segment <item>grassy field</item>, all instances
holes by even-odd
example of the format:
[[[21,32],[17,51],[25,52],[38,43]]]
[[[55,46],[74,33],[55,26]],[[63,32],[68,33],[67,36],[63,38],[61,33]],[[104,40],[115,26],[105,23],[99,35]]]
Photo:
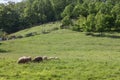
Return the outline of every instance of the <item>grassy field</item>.
[[[97,37],[87,36],[82,32],[77,32],[69,30],[63,30],[65,29],[61,30],[57,30],[47,34],[42,34],[30,37],[19,39],[0,42],[0,80],[120,80],[120,39],[119,37],[115,38],[109,37]],[[40,56],[55,56],[60,58],[60,60],[57,60],[45,61],[41,63],[37,63],[21,64],[17,64],[17,59],[22,56],[33,56],[31,57]],[[119,33],[114,33],[114,35],[120,35]]]

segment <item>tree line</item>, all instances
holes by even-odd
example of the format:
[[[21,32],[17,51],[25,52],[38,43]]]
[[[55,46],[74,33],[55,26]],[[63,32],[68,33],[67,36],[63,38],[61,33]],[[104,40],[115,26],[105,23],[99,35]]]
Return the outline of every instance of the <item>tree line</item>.
[[[33,26],[31,25],[42,24],[48,22],[59,20],[61,19],[61,14],[65,7],[66,6],[71,3],[72,0],[25,0],[19,3],[9,2],[6,4],[0,4],[0,28],[1,30],[6,32],[8,33],[12,33],[22,29],[23,29]]]
[[[6,3],[8,4],[0,4],[0,32],[2,31],[8,33],[8,34],[11,33],[27,28],[31,27],[34,25],[41,24],[54,21],[61,20],[62,20],[62,24],[63,26],[67,26],[72,25],[72,30],[94,32],[100,31],[98,32],[107,31],[116,30],[120,30],[120,1],[118,0],[24,0],[21,2],[17,3],[11,2]],[[75,22],[73,23],[72,19],[75,19]]]
[[[70,4],[67,6],[65,8],[62,14],[63,20],[62,18],[62,22],[64,26],[72,25],[73,26],[72,29],[77,31],[94,32],[100,32],[100,33],[104,32],[108,31],[106,32],[113,31],[120,31],[120,1],[118,0],[80,0],[75,4]],[[77,20],[73,23],[71,19],[75,19]]]

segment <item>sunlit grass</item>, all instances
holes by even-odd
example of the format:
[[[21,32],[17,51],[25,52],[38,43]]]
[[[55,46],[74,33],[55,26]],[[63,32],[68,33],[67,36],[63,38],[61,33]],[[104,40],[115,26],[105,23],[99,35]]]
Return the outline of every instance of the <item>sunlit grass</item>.
[[[0,80],[29,80],[27,79],[34,80],[120,80],[120,40],[119,38],[99,37],[86,36],[84,33],[80,32],[75,32],[70,30],[66,30],[62,30],[52,31],[51,33],[47,34],[42,34],[30,37],[28,37],[20,39],[12,40],[1,42],[0,49],[1,50],[6,51],[4,52],[0,52]],[[17,59],[22,56],[32,56],[32,58],[36,56],[56,56],[60,58],[60,60],[57,60],[45,61],[41,63],[33,63],[25,64],[21,65],[17,64]],[[119,33],[114,33],[114,35],[119,35]],[[18,32],[19,34],[23,34],[22,32]]]

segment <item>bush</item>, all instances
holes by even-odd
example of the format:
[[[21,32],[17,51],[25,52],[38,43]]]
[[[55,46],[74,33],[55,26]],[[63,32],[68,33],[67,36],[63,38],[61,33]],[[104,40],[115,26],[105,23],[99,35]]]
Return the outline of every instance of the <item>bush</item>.
[[[64,28],[68,28],[68,26],[72,25],[72,22],[69,16],[65,16],[62,21],[62,25],[59,27],[63,29]]]

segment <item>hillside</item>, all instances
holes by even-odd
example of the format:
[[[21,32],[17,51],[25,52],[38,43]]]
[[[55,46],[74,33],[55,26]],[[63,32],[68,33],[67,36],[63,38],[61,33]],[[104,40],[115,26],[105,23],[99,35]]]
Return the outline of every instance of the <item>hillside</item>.
[[[13,36],[13,35],[17,36],[21,36],[25,37],[29,34],[34,35],[32,36],[37,35],[48,33],[49,33],[55,30],[58,30],[61,24],[61,22],[59,21],[55,21],[57,22],[51,22],[44,24],[36,26],[31,26],[33,27],[29,28],[19,31],[15,33],[10,34],[9,36]]]
[[[34,36],[18,39],[0,42],[0,80],[28,80],[26,79],[35,80],[119,80],[120,78],[120,37],[114,38],[108,36],[100,37],[87,36],[82,32],[77,32],[65,29],[60,29],[58,30],[54,30],[47,34],[39,34]],[[55,56],[60,58],[60,60],[57,60],[45,61],[41,63],[18,64],[17,63],[17,59],[22,56],[31,56],[32,58],[36,56]],[[24,35],[30,32],[39,32],[39,28],[42,28],[38,26],[39,27],[33,27],[33,28],[14,33],[14,35]],[[56,27],[58,26],[58,22],[53,24],[46,24],[45,30],[49,25]],[[115,33],[111,35],[120,35],[120,33]]]

